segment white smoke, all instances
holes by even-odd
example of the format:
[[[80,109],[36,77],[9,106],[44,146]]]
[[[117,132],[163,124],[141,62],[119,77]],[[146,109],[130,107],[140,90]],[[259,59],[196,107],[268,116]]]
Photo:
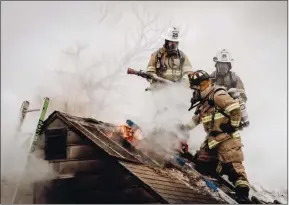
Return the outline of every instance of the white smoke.
[[[52,98],[48,115],[55,109],[66,111],[73,115],[89,117],[112,123],[124,123],[126,119],[131,119],[141,126],[148,133],[156,126],[172,131],[176,123],[188,121],[194,112],[188,112],[191,90],[176,86],[155,93],[143,91],[149,84],[143,79],[125,74],[128,66],[138,70],[146,67],[152,50],[144,48],[144,43],[137,45],[137,37],[141,34],[140,23],[134,14],[130,2],[114,3],[84,2],[3,2],[1,12],[2,41],[1,84],[2,88],[1,121],[1,151],[1,165],[6,171],[2,172],[2,176],[8,177],[10,168],[16,168],[15,164],[21,162],[23,154],[19,147],[26,141],[25,136],[14,138],[19,108],[23,100],[30,100],[36,108],[40,105],[40,100],[45,96]],[[163,2],[138,2],[135,8],[145,8],[149,13],[139,10],[138,16],[146,22],[153,15],[161,13],[160,20],[149,29],[143,39],[154,37],[154,31],[172,25],[180,26],[185,32],[180,47],[188,56],[194,69],[204,69],[210,72],[214,70],[213,57],[218,49],[225,48],[232,52],[234,60],[233,68],[244,82],[248,98],[247,103],[251,126],[242,132],[245,158],[245,165],[251,184],[261,184],[269,190],[287,190],[286,129],[286,29],[286,2],[165,2],[165,8]],[[205,136],[202,125],[190,132],[189,146],[193,153],[198,149]],[[37,114],[30,114],[23,132],[33,132],[36,125]],[[160,142],[170,147],[171,141],[160,134]],[[155,113],[165,107],[169,108],[154,119]],[[84,48],[79,54],[79,58],[75,58],[79,45]],[[164,43],[156,37],[155,45],[160,46]],[[100,85],[88,82],[97,82],[104,79]],[[62,70],[65,74],[54,72]],[[132,53],[139,53],[135,57]]]
[[[28,150],[30,146],[33,134],[36,130],[37,121],[39,117],[39,113],[31,113],[27,116],[23,125],[20,132],[17,131],[19,114],[22,98],[6,91],[2,92],[1,113],[1,127],[2,125],[1,134],[1,184],[1,199],[2,203],[11,203],[16,189],[16,185],[22,180],[21,186],[19,186],[19,190],[25,188],[22,183],[33,182],[48,179],[56,175],[55,173],[49,164],[35,155],[32,155],[29,161],[29,167],[30,173],[25,172],[24,168],[28,162]],[[42,104],[32,101],[29,103],[34,104],[34,107],[29,107],[38,109]]]

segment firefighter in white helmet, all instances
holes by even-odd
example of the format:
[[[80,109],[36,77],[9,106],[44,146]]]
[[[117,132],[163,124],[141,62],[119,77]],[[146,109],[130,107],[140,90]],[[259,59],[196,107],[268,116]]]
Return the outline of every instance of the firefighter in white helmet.
[[[169,28],[166,34],[162,35],[165,41],[165,43],[162,48],[160,48],[151,55],[146,71],[146,72],[163,78],[174,82],[178,82],[182,81],[187,83],[189,85],[187,74],[192,71],[192,67],[190,62],[188,58],[178,47],[181,39],[179,35],[179,30],[174,27]],[[150,80],[149,82],[151,83],[153,88],[156,83]]]
[[[173,82],[180,83],[184,84],[184,86],[189,87],[188,73],[191,73],[193,70],[190,62],[187,56],[184,52],[179,49],[179,43],[181,40],[179,33],[179,31],[176,27],[172,27],[167,30],[162,36],[165,41],[164,45],[156,51],[152,53],[146,70],[147,73],[169,80]],[[150,79],[149,81],[151,85],[149,90],[156,90],[167,85],[156,82]],[[156,110],[155,118],[168,110],[166,108]],[[180,147],[186,147],[186,142],[180,142]]]
[[[247,97],[245,91],[244,85],[241,79],[236,73],[231,71],[233,59],[230,53],[227,49],[223,49],[219,51],[218,51],[216,55],[213,59],[214,63],[215,61],[215,66],[216,70],[211,74],[212,79],[213,77],[213,82],[217,85],[224,86],[229,90],[232,88],[236,88],[245,102],[247,101]]]

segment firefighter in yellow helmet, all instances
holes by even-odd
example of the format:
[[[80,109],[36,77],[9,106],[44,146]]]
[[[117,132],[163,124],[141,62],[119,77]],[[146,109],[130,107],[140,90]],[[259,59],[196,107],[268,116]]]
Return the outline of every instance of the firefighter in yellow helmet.
[[[232,67],[233,58],[232,58],[230,53],[227,49],[223,49],[219,51],[218,51],[216,55],[213,59],[215,63],[215,67],[216,69],[211,75],[215,84],[225,86],[228,90],[232,88],[236,88],[239,92],[242,98],[245,102],[247,101],[247,97],[245,91],[244,85],[241,79],[236,73],[231,71]]]
[[[178,82],[182,81],[188,83],[187,74],[192,71],[192,67],[190,62],[188,58],[184,53],[184,52],[178,49],[180,38],[178,29],[174,27],[169,28],[166,34],[161,36],[165,39],[165,44],[151,55],[146,71],[146,72],[154,75],[174,82]],[[155,89],[156,83],[152,81],[148,81],[153,85],[151,87]]]
[[[225,88],[214,84],[213,83],[209,74],[201,70],[199,70],[189,75],[190,84],[190,88],[194,90],[195,94],[199,99],[199,103],[196,109],[195,114],[188,124],[181,125],[181,130],[189,130],[193,129],[202,122],[207,135],[205,140],[201,145],[200,149],[195,156],[196,164],[196,169],[203,174],[214,176],[217,173],[221,175],[225,174],[229,176],[229,180],[236,186],[236,193],[239,197],[240,201],[245,198],[247,199],[250,187],[244,167],[242,163],[244,159],[240,134],[238,130],[241,118],[240,106],[238,101],[233,99],[227,92]]]

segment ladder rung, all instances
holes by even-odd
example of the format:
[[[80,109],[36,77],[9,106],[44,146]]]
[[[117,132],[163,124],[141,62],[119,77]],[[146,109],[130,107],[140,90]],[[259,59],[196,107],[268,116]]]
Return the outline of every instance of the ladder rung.
[[[42,109],[30,109],[32,110],[28,110],[24,111],[25,113],[29,112],[40,111]]]

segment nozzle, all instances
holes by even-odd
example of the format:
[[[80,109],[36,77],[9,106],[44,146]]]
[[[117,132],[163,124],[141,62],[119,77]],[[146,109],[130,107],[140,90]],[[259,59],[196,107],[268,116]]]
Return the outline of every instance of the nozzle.
[[[128,67],[127,74],[136,74],[138,72],[134,70],[135,69],[129,68]]]

